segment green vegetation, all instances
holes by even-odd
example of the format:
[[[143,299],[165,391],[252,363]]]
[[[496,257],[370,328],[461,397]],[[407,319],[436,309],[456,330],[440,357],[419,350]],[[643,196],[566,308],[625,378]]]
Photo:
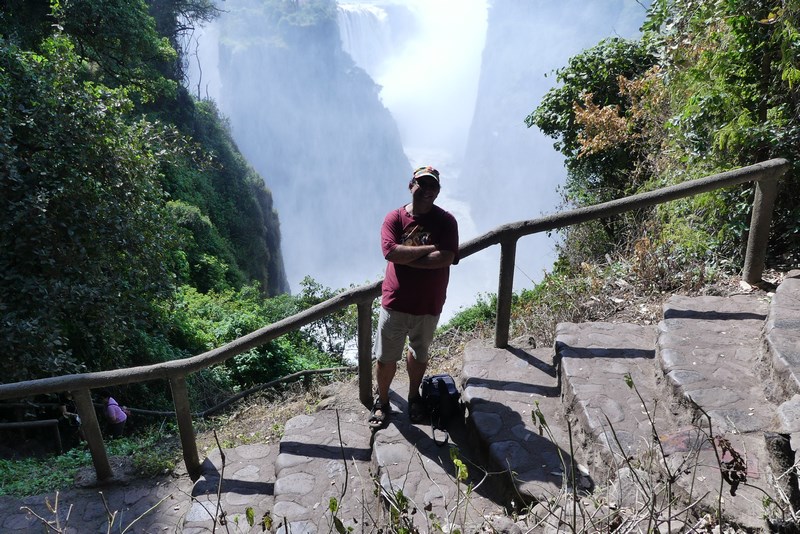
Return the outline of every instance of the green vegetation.
[[[31,458],[12,460],[0,459],[0,495],[12,495],[19,496],[34,495],[70,488],[79,469],[92,466],[91,455],[85,444],[81,447],[72,449],[64,454],[40,458]],[[173,470],[180,455],[180,450],[175,440],[169,440],[171,436],[161,431],[153,431],[146,434],[112,440],[107,443],[107,451],[109,455],[131,457],[133,467],[139,476],[150,477],[165,474]]]
[[[0,335],[6,342],[2,360],[8,382],[72,373],[155,363],[200,353],[295,313],[335,293],[307,279],[299,296],[289,296],[280,249],[280,227],[269,189],[237,150],[224,119],[212,102],[194,100],[181,85],[186,61],[176,43],[198,23],[212,19],[219,11],[210,0],[75,0],[10,0],[0,12],[0,298]],[[356,319],[343,313],[242,355],[191,380],[192,391],[201,406],[212,404],[220,395],[305,368],[339,363]],[[331,2],[274,2],[264,4],[287,24],[304,25],[330,15]],[[165,384],[137,384],[120,396],[143,399],[147,407],[156,407],[169,397]]]
[[[478,296],[478,299],[474,305],[461,309],[445,324],[439,327],[439,334],[449,330],[470,331],[474,331],[483,327],[493,324],[496,314],[497,298],[496,294],[483,294]]]
[[[800,126],[798,108],[800,2],[794,0],[778,3],[749,0],[702,2],[694,0],[657,0],[651,3],[640,40],[609,39],[581,53],[555,74],[560,86],[551,89],[525,121],[557,140],[555,147],[565,155],[568,175],[563,199],[568,206],[582,206],[778,157],[792,161],[793,171],[783,182],[776,209],[769,253],[773,265],[795,265],[800,236],[797,175],[800,164]],[[746,186],[696,197],[633,216],[629,215],[566,231],[559,267],[575,270],[585,261],[601,261],[605,253],[618,250],[631,255],[640,239],[647,239],[656,249],[668,245],[679,269],[701,258],[714,266],[732,258],[737,262],[724,268],[739,268],[753,186]]]
[[[255,286],[246,286],[239,290],[210,291],[205,293],[184,285],[162,313],[170,316],[174,327],[170,334],[171,343],[187,347],[189,353],[198,354],[227,343],[274,322],[297,313],[334,295],[333,291],[323,287],[307,277],[302,284],[302,291],[298,296],[281,295],[265,300]],[[293,332],[230,359],[218,366],[208,369],[192,380],[205,383],[203,390],[208,390],[208,381],[225,392],[239,390],[305,369],[321,368],[341,365],[344,353],[344,341],[355,336],[355,312],[343,311],[311,324],[304,330]],[[197,400],[198,409],[208,408],[221,399],[207,392]]]
[[[129,352],[124,346],[139,324],[147,325],[148,302],[166,295],[169,290],[169,248],[176,240],[166,223],[158,182],[157,150],[168,145],[166,128],[140,121],[127,122],[124,113],[132,108],[123,91],[81,80],[80,63],[72,41],[61,36],[47,37],[39,53],[27,52],[0,38],[0,86],[5,87],[1,147],[5,169],[0,184],[2,269],[3,337],[9,340],[9,363],[3,367],[16,371],[7,378],[18,379],[90,368],[106,368],[126,363]]]

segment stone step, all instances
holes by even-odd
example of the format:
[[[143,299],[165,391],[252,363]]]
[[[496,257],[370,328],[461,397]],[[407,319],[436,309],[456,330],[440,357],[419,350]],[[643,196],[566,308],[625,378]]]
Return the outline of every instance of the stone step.
[[[708,494],[701,502],[711,510],[720,506],[720,488],[724,487],[722,499],[723,514],[748,528],[763,529],[763,490],[772,495],[776,494],[771,475],[780,475],[786,466],[774,466],[778,458],[769,452],[775,450],[775,438],[780,428],[777,405],[770,400],[763,378],[764,358],[762,348],[762,334],[769,307],[767,300],[755,293],[725,297],[706,296],[698,297],[672,296],[664,305],[664,318],[659,325],[658,353],[661,366],[671,388],[695,418],[695,427],[675,431],[662,441],[667,443],[668,464],[677,472],[683,472],[691,465],[691,476],[681,476],[676,483],[693,497]],[[725,462],[743,461],[741,472],[747,483],[736,486],[722,481]]]
[[[536,349],[528,339],[512,340],[507,348],[500,349],[493,347],[489,341],[479,340],[469,342],[465,348],[461,380],[463,391],[462,397],[468,409],[468,423],[473,444],[494,471],[506,474],[500,479],[505,486],[506,504],[545,500],[553,497],[562,491],[567,473],[564,467],[573,465],[568,449],[569,437],[564,423],[557,372],[553,360],[553,349]],[[547,429],[541,427],[532,415],[537,406],[547,425]]]
[[[769,353],[774,374],[787,397],[800,394],[800,270],[795,270],[788,273],[773,295],[768,318],[765,328],[764,340]]]
[[[262,532],[261,528],[257,524],[250,530],[247,519],[247,509],[252,507],[255,523],[259,522],[264,514],[272,510],[275,474],[274,465],[278,456],[278,449],[277,445],[261,444],[251,444],[223,450],[213,449],[201,465],[201,476],[192,488],[191,506],[183,520],[183,534],[199,534],[224,529],[224,524],[236,524],[242,532]]]
[[[789,272],[774,293],[764,333],[764,342],[770,364],[769,382],[774,385],[774,390],[778,392],[780,405],[778,409],[781,431],[791,436],[791,448],[795,451],[800,451],[800,269]],[[796,459],[800,461],[800,453]]]
[[[585,448],[595,450],[597,455],[592,462],[595,466],[604,466],[615,469],[625,457],[645,455],[652,448],[654,428],[662,428],[673,423],[669,403],[661,400],[655,361],[656,328],[649,326],[600,322],[596,323],[560,323],[556,329],[555,344],[557,356],[560,361],[564,407],[575,414],[581,429],[586,437]]]
[[[384,527],[391,525],[399,531],[420,532],[472,532],[495,531],[507,521],[502,505],[498,504],[486,479],[486,471],[470,454],[463,419],[459,418],[449,423],[446,434],[439,430],[433,431],[429,423],[411,424],[408,417],[406,396],[396,392],[408,389],[396,383],[397,390],[391,392],[390,400],[393,412],[386,427],[375,432],[373,447],[373,471],[378,480],[384,505],[380,524]],[[458,461],[466,468],[466,478],[459,479]]]
[[[279,533],[306,533],[338,531],[338,525],[358,531],[369,531],[376,526],[380,507],[374,495],[374,486],[370,472],[371,452],[370,440],[371,434],[363,414],[333,410],[322,410],[312,414],[296,416],[287,422],[280,444],[280,450],[275,466],[274,506],[272,510],[273,530]],[[330,506],[333,498],[337,506]]]
[[[664,318],[659,325],[658,353],[664,373],[677,393],[707,413],[716,427],[725,432],[777,431],[776,406],[767,400],[758,370],[761,360],[761,334],[768,311],[768,302],[759,296],[748,294],[729,297],[704,296],[700,297],[671,296],[664,305]]]

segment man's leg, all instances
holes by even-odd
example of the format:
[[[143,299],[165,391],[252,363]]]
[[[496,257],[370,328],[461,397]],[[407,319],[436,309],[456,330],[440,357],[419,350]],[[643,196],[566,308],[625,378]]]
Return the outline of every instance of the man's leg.
[[[409,402],[413,399],[420,396],[420,385],[427,368],[427,362],[419,362],[414,356],[410,349],[407,354],[407,368],[409,379],[409,391],[408,398]]]
[[[376,378],[379,401],[382,406],[389,402],[389,389],[397,370],[397,362],[384,362],[376,361]]]
[[[376,358],[376,378],[379,402],[382,406],[389,402],[389,390],[397,369],[397,362],[402,356],[406,335],[402,314],[381,308],[378,324],[378,330],[376,338],[375,354]]]
[[[409,381],[409,393],[408,397],[409,403],[420,396],[419,390],[423,378],[427,369],[429,354],[429,349],[433,339],[438,322],[439,316],[427,315],[422,316],[418,316],[413,327],[409,333],[409,349],[406,358]]]

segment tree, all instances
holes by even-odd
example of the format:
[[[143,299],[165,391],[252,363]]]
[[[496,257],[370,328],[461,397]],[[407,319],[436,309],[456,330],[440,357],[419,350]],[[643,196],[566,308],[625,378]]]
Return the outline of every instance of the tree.
[[[556,79],[561,85],[548,91],[537,108],[524,120],[529,127],[536,125],[547,135],[556,139],[555,148],[564,154],[567,177],[563,192],[565,203],[581,207],[622,197],[635,191],[638,181],[632,178],[644,151],[644,144],[638,141],[638,128],[634,119],[635,104],[626,88],[628,83],[647,72],[654,66],[656,59],[649,47],[640,42],[618,38],[608,39],[570,59],[568,65],[556,72]],[[623,215],[563,230],[565,239],[560,252],[565,265],[578,265],[590,256],[600,256],[627,240],[639,221]]]
[[[640,42],[618,38],[608,39],[570,59],[567,66],[556,71],[556,79],[561,85],[548,91],[537,108],[524,120],[529,127],[536,125],[547,135],[556,139],[555,148],[564,154],[568,173],[566,188],[567,201],[580,205],[587,205],[620,197],[631,191],[628,176],[638,158],[634,147],[625,143],[606,144],[601,150],[586,150],[585,139],[592,136],[586,132],[586,123],[578,120],[578,114],[586,109],[600,111],[610,108],[623,118],[630,112],[629,99],[620,91],[620,78],[631,80],[643,74],[655,64],[655,57],[646,45]]]
[[[773,260],[789,266],[795,262],[800,238],[800,192],[795,179],[800,163],[800,54],[796,44],[800,39],[800,1],[728,0],[720,2],[693,0],[656,0],[651,4],[640,41],[607,40],[571,59],[568,66],[556,73],[562,86],[552,89],[526,121],[559,140],[555,146],[565,155],[568,175],[565,193],[568,201],[578,205],[591,204],[650,188],[759,162],[776,156],[792,160],[795,172],[786,178],[776,208],[769,252]],[[621,241],[619,236],[642,225],[663,232],[659,239],[681,254],[724,257],[736,266],[747,227],[753,187],[745,185],[666,205],[648,215],[649,221],[603,226],[609,244],[631,243],[634,233]],[[590,254],[605,253],[594,235],[573,249],[587,248]]]
[[[156,30],[159,35],[166,37],[174,50],[179,51],[175,61],[165,65],[167,70],[165,74],[172,79],[184,81],[187,69],[187,38],[195,31],[196,25],[209,22],[218,16],[222,12],[211,0],[148,0],[149,11],[154,20]]]
[[[176,62],[177,54],[167,38],[157,34],[154,19],[150,16],[146,0],[72,0],[64,3],[54,2],[53,15],[66,33],[72,37],[78,54],[92,62],[96,67],[94,75],[109,86],[125,86],[138,91],[145,101],[164,94],[173,94],[177,86],[173,78],[162,76],[161,67]]]
[[[663,67],[669,83],[671,116],[664,126],[672,131],[673,151],[691,176],[722,171],[776,157],[784,157],[793,163],[793,172],[785,179],[776,206],[769,252],[775,262],[794,264],[800,233],[800,192],[795,179],[800,168],[800,57],[797,45],[800,35],[800,1],[791,0],[775,3],[762,0],[731,0],[724,2],[699,2],[691,0],[660,0],[652,5],[645,30],[659,41]],[[752,188],[747,185],[713,195],[715,207],[698,212],[717,246],[727,256],[739,251],[746,230]]]
[[[166,215],[158,181],[160,166],[171,150],[164,127],[142,120],[128,122],[126,114],[133,106],[122,91],[83,81],[82,64],[69,39],[57,36],[44,41],[41,55],[23,51],[0,37],[0,154],[2,158],[0,177],[0,293],[6,380],[16,380],[87,369],[102,369],[129,364],[139,335],[153,326],[151,302],[166,295],[172,287],[170,248],[174,248],[173,224]]]

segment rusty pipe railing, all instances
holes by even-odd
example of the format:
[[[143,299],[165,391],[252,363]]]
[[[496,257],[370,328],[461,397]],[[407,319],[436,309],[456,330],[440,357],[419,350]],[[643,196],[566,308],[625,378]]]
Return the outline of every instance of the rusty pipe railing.
[[[113,477],[90,395],[90,389],[161,379],[168,380],[171,388],[187,472],[196,480],[201,473],[185,379],[188,375],[219,363],[351,305],[357,305],[359,384],[359,399],[367,406],[372,400],[372,303],[380,295],[381,280],[343,292],[302,312],[274,323],[217,348],[189,358],[140,367],[54,377],[9,384],[0,384],[0,400],[67,391],[73,392],[98,479]],[[783,159],[774,159],[762,163],[597,205],[564,212],[540,218],[503,225],[460,246],[459,254],[462,259],[496,244],[501,244],[495,336],[495,347],[505,347],[508,343],[515,258],[517,240],[524,236],[602,218],[749,181],[757,182],[743,273],[744,280],[750,283],[758,282],[762,275],[778,179],[789,170],[789,162]]]

